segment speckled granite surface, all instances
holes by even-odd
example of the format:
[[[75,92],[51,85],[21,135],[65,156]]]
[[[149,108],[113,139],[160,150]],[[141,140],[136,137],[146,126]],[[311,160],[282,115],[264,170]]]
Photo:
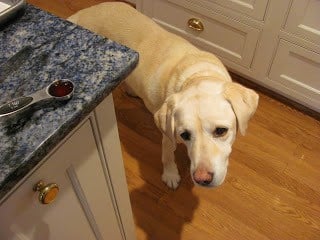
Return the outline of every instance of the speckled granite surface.
[[[28,117],[10,125],[0,124],[0,199],[32,169],[52,149],[89,113],[106,97],[135,66],[138,60],[138,54],[132,50],[96,35],[90,32],[27,4],[24,14],[8,24],[0,28],[0,104],[17,97],[30,94],[45,87],[54,79],[68,78],[75,83],[74,97],[68,103],[58,106],[53,105],[36,111]]]

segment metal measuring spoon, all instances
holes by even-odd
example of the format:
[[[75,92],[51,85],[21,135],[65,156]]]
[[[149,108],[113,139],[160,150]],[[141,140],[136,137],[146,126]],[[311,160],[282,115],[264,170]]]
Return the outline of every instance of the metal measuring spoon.
[[[18,98],[15,99],[0,106],[0,121],[6,120],[11,118],[25,111],[31,107],[37,104],[43,103],[47,103],[52,100],[63,101],[69,100],[73,96],[74,90],[74,85],[72,81],[65,79],[60,80],[56,80],[46,87],[30,95]]]

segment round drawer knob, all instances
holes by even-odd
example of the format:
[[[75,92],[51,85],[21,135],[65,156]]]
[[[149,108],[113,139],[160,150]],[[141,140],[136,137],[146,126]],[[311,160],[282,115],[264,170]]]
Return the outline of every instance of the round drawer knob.
[[[200,19],[194,18],[192,18],[188,20],[188,27],[194,30],[198,31],[202,31],[204,30],[204,26]]]
[[[34,185],[33,189],[36,193],[37,190],[39,192],[39,196],[38,198],[41,204],[48,204],[52,202],[56,197],[59,191],[59,188],[57,184],[53,183],[52,183],[45,185],[43,181],[40,180],[37,184]]]

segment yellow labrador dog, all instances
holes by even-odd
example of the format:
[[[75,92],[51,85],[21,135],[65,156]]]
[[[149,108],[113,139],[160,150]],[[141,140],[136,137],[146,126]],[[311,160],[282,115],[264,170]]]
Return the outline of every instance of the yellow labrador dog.
[[[177,142],[186,144],[191,163],[190,170],[193,181],[196,185],[212,187],[220,185],[224,180],[227,172],[228,160],[238,127],[241,134],[245,134],[248,122],[256,110],[258,103],[258,96],[255,92],[240,85],[232,82],[226,69],[217,57],[212,54],[200,50],[192,45],[186,40],[164,30],[154,22],[125,3],[103,3],[80,11],[69,18],[70,21],[127,46],[139,52],[140,58],[138,66],[126,80],[129,94],[139,96],[144,102],[149,111],[154,115],[155,123],[163,133],[162,146],[162,156],[163,170],[162,179],[169,187],[174,189],[178,187],[180,178],[174,157]]]

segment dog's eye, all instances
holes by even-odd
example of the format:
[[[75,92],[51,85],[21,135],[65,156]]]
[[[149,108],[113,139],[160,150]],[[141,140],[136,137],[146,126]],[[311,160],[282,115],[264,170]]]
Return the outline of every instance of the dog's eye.
[[[221,127],[217,127],[214,131],[213,135],[216,137],[221,137],[225,135],[226,135],[227,131],[228,133],[228,128]]]
[[[181,138],[185,140],[186,141],[190,140],[191,136],[190,132],[186,131],[180,134]]]

